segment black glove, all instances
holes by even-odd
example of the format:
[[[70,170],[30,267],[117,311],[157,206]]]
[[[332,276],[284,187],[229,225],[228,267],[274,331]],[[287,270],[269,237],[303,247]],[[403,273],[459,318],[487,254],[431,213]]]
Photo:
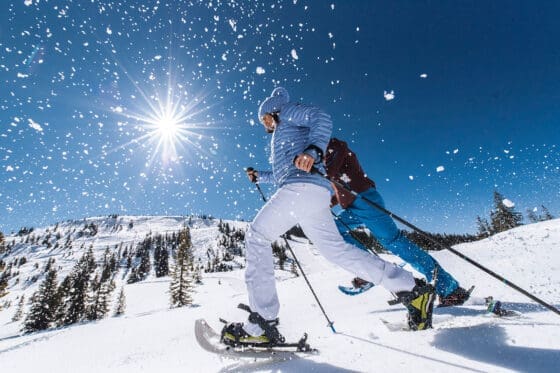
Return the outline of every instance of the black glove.
[[[252,183],[256,183],[258,179],[258,171],[254,170],[254,168],[250,167],[249,166],[246,170],[247,175],[249,179]]]

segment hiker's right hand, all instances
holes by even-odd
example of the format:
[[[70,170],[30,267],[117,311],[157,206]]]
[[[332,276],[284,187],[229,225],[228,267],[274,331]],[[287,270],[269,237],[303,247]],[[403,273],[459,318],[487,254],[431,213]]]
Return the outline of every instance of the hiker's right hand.
[[[246,169],[246,173],[249,179],[252,183],[256,183],[258,178],[258,171],[254,170],[251,166]]]

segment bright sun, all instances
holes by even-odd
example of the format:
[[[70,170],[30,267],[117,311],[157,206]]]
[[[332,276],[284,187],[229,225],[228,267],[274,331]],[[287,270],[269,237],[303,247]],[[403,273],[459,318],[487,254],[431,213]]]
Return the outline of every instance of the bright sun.
[[[180,125],[175,119],[168,115],[165,115],[157,121],[156,126],[156,130],[160,136],[167,139],[171,139],[175,138],[178,134],[180,129]]]
[[[200,148],[197,143],[203,136],[201,129],[206,129],[192,119],[207,109],[198,106],[204,101],[196,97],[183,103],[182,96],[176,97],[170,88],[165,96],[156,93],[149,95],[138,87],[144,100],[144,104],[141,112],[123,112],[122,108],[113,111],[127,118],[135,121],[140,134],[141,135],[115,149],[141,143],[147,150],[146,154],[149,158],[149,164],[155,161],[158,155],[164,165],[171,161],[176,161],[185,155],[185,150],[192,147]]]

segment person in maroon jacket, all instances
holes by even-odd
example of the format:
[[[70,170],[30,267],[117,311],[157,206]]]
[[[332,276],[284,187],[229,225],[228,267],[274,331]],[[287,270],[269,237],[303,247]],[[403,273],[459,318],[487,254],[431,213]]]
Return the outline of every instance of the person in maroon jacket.
[[[333,183],[335,194],[332,201],[333,206],[339,204],[342,209],[335,220],[338,229],[345,240],[350,243],[359,247],[364,247],[350,234],[350,229],[361,227],[366,227],[384,248],[401,258],[431,281],[435,268],[437,268],[437,275],[436,292],[439,297],[440,306],[450,306],[463,304],[468,298],[470,293],[459,285],[458,281],[450,274],[442,268],[436,260],[409,239],[399,230],[391,217],[387,214],[371,206],[360,197],[363,197],[385,208],[383,199],[377,190],[374,181],[369,178],[363,170],[355,153],[348,147],[347,143],[333,137],[328,144],[325,156],[326,171],[329,178],[347,186],[351,190],[357,193],[358,197]],[[360,287],[369,283],[359,278],[355,278],[352,283],[356,287]]]

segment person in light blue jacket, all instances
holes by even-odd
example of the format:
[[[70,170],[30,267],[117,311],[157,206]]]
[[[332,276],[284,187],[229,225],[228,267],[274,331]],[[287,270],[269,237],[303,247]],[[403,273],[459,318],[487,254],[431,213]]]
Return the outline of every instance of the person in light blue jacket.
[[[245,275],[250,308],[253,312],[246,323],[233,323],[226,325],[222,334],[224,342],[232,345],[261,343],[268,344],[278,342],[280,334],[276,328],[279,309],[279,303],[275,283],[273,258],[271,243],[293,226],[299,224],[305,234],[326,259],[367,280],[380,285],[396,295],[409,311],[409,324],[414,331],[431,327],[431,313],[435,297],[433,286],[417,279],[409,272],[344,241],[337,228],[329,209],[332,190],[329,180],[317,173],[309,172],[314,168],[325,174],[322,158],[332,133],[332,122],[329,115],[317,107],[290,102],[287,90],[279,86],[260,104],[258,116],[266,131],[271,134],[271,171],[255,171],[248,168],[247,175],[252,182],[275,183],[278,189],[258,213],[249,227],[245,239],[247,264]]]

